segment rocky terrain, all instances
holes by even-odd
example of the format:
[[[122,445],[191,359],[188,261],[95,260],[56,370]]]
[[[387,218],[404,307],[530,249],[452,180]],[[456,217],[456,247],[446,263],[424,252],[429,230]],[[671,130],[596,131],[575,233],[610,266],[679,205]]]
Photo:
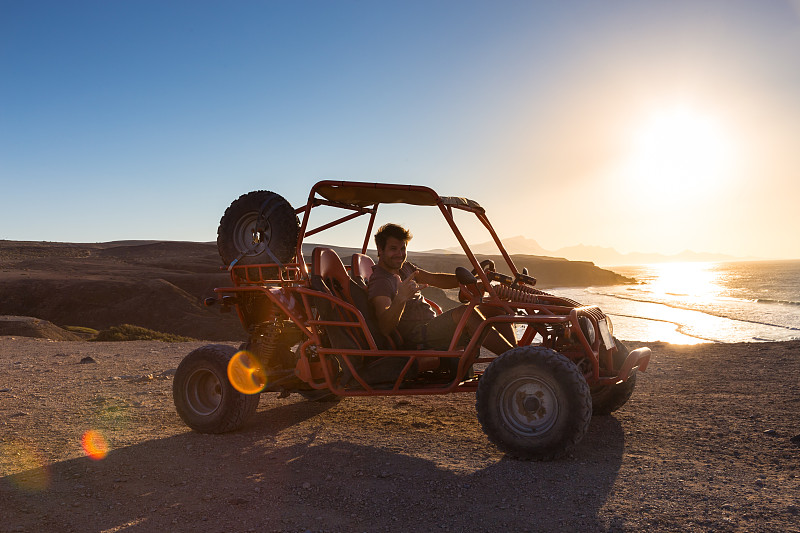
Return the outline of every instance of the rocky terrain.
[[[647,373],[640,374],[632,400],[612,416],[594,418],[586,437],[569,457],[551,463],[525,462],[504,457],[485,437],[475,416],[474,394],[425,397],[348,398],[336,403],[311,403],[294,395],[280,400],[275,393],[263,394],[257,413],[241,431],[223,435],[202,435],[187,429],[175,412],[171,396],[172,375],[181,357],[202,343],[55,341],[3,335],[0,348],[0,532],[47,531],[239,531],[332,532],[371,531],[800,531],[800,382],[800,342],[751,344],[709,344],[685,347],[651,343],[654,356]]]
[[[86,342],[79,330],[66,331],[60,325],[101,329],[125,323],[236,346],[244,336],[237,317],[202,306],[202,299],[227,282],[213,244],[148,242],[93,244],[0,243],[0,532],[50,531],[103,532],[139,531],[286,532],[423,531],[800,531],[800,342],[678,346],[650,343],[654,355],[647,373],[640,374],[632,400],[611,416],[593,418],[587,435],[569,457],[547,463],[517,461],[503,455],[485,437],[475,415],[475,395],[346,398],[339,402],[319,403],[262,393],[257,413],[239,432],[206,436],[189,430],[175,412],[171,392],[174,369],[188,352],[208,342]],[[540,279],[540,286],[620,283],[626,280],[592,265],[540,258],[516,258]],[[423,254],[412,259],[429,270],[449,270],[459,258]]]

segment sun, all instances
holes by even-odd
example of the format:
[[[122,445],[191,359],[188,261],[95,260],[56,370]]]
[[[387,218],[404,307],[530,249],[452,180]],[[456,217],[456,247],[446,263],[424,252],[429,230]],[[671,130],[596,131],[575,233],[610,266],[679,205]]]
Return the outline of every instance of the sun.
[[[635,132],[631,141],[631,154],[628,173],[637,192],[649,198],[664,201],[674,199],[678,196],[705,194],[722,184],[730,173],[732,160],[731,143],[721,122],[711,115],[702,113],[685,106],[674,106],[656,111],[646,118]]]

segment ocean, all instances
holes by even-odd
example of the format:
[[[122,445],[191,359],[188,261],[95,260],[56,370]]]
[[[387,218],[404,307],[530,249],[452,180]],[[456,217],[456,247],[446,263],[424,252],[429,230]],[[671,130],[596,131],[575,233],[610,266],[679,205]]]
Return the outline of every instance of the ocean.
[[[546,292],[568,297],[587,305],[597,305],[612,319],[616,336],[621,339],[646,342],[659,341],[680,344],[782,341],[800,339],[800,260],[713,263],[669,263],[606,268],[636,280],[636,284],[582,288],[555,288]]]

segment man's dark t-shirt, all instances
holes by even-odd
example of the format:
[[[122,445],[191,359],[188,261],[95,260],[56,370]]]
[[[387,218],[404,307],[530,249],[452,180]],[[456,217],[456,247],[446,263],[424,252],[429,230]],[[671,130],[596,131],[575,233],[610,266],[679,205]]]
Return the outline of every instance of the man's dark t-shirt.
[[[370,301],[377,296],[386,296],[393,301],[398,292],[400,282],[406,279],[419,268],[409,262],[405,262],[400,270],[400,278],[384,269],[379,265],[374,268],[368,283],[368,297]],[[429,322],[436,314],[431,307],[422,297],[418,290],[406,303],[397,328],[398,332],[405,338],[410,338],[412,330],[417,326]]]

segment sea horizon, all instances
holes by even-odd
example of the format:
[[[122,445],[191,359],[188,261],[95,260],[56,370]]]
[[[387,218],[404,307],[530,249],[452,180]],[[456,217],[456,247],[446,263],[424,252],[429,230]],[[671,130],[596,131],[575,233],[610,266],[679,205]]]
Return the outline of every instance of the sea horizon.
[[[617,338],[647,342],[666,342],[677,344],[789,341],[800,339],[800,260],[769,260],[695,263],[662,263],[608,268],[614,272],[637,280],[634,284],[572,288],[556,288],[546,291],[574,299],[587,305],[598,305],[614,322]]]

